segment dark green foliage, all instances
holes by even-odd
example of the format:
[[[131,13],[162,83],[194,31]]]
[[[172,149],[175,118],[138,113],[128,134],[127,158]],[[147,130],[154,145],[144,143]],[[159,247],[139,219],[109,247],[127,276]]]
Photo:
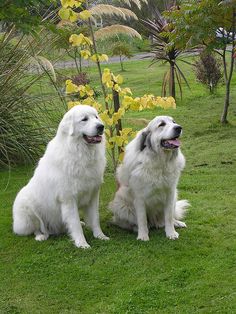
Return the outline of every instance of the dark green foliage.
[[[45,17],[45,14],[47,14],[54,9],[54,5],[56,5],[56,0],[40,0],[36,1],[32,0],[1,0],[0,7],[0,21],[3,22],[3,26],[7,29],[14,25],[17,29],[22,31],[25,33],[30,33],[35,31],[40,24],[42,24],[42,17]]]

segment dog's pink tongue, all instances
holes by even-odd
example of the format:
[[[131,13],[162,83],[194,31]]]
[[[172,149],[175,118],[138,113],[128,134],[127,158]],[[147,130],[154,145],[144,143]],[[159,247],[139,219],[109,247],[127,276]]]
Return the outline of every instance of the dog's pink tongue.
[[[172,140],[168,140],[168,143],[173,145],[177,147],[181,146],[180,145],[180,141],[177,139],[170,139]]]

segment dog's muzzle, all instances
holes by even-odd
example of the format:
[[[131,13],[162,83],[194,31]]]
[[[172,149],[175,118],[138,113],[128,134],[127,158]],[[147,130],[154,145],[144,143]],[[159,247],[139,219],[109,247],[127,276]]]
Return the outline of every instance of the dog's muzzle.
[[[174,137],[170,139],[163,139],[161,142],[161,146],[165,149],[176,149],[180,147],[181,143],[178,139],[182,132],[182,127],[178,125],[174,127]]]
[[[98,124],[96,128],[97,130],[97,134],[94,136],[89,136],[84,134],[83,137],[88,144],[96,144],[101,143],[102,139],[103,132],[104,130],[104,126],[103,124],[99,124],[99,126]]]

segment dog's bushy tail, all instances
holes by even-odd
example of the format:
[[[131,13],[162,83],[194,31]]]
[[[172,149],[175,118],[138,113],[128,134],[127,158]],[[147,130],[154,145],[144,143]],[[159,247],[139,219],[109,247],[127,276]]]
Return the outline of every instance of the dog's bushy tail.
[[[120,186],[120,187],[116,193],[114,199],[109,205],[109,209],[112,211],[113,215],[112,219],[112,223],[126,229],[130,229],[132,225],[136,224],[136,221],[135,210],[132,204],[132,198],[129,194],[129,188],[125,186]]]
[[[179,220],[183,218],[185,215],[189,206],[190,206],[190,203],[186,200],[180,200],[176,202],[175,219]]]

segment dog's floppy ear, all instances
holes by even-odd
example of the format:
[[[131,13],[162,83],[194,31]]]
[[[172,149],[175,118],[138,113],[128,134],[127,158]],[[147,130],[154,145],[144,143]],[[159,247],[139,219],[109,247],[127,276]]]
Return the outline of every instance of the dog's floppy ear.
[[[140,151],[142,151],[146,148],[144,147],[147,147],[151,148],[151,132],[146,130],[144,131],[140,134],[140,142],[139,147]]]
[[[67,113],[62,120],[60,126],[61,131],[64,133],[66,133],[70,135],[71,137],[74,133],[74,122],[73,115],[71,113]]]

